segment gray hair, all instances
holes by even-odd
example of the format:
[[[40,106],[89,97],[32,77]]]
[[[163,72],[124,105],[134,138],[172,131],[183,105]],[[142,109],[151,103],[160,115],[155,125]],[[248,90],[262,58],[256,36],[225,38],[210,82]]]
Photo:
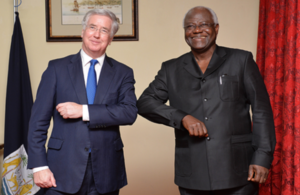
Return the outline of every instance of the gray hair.
[[[106,16],[110,18],[112,21],[111,33],[111,37],[113,37],[117,32],[119,28],[119,25],[118,20],[115,14],[112,12],[108,10],[102,9],[95,9],[88,11],[85,15],[82,21],[82,26],[84,31],[85,30],[88,22],[91,16],[96,15]]]
[[[189,10],[188,11],[185,15],[183,21],[183,26],[184,28],[184,23],[187,15],[190,11],[196,8],[201,8],[206,9],[211,13],[213,20],[216,26],[216,24],[219,24],[218,21],[217,15],[216,14],[211,8],[203,6],[197,6],[195,7],[194,7]]]

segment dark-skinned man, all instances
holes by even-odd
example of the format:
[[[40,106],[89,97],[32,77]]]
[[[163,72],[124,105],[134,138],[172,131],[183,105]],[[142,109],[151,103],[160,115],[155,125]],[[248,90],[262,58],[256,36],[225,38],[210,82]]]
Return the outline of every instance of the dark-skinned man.
[[[236,194],[253,195],[258,193],[258,184],[266,181],[273,158],[274,149],[276,143],[273,116],[268,94],[258,68],[250,52],[218,46],[216,42],[219,26],[216,14],[209,8],[198,6],[189,10],[184,18],[184,25],[185,39],[192,51],[177,58],[164,62],[155,79],[143,93],[137,103],[139,114],[151,121],[175,128],[176,145],[175,154],[175,182],[179,187],[180,195],[231,195]],[[250,105],[253,113],[252,120],[249,111]],[[170,106],[164,105],[169,100]]]

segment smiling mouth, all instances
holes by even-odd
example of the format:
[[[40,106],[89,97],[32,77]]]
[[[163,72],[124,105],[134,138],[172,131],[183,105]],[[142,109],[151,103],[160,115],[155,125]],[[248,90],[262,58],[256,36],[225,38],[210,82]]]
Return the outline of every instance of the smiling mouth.
[[[90,41],[94,44],[99,44],[101,42],[97,41]]]
[[[192,37],[192,39],[202,39],[207,37],[204,36],[199,36],[201,37],[196,36],[198,37]]]

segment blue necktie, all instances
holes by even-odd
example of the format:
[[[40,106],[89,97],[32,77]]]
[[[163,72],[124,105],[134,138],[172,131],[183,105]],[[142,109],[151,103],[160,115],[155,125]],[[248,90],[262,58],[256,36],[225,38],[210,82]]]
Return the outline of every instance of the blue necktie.
[[[95,68],[94,68],[98,61],[94,59],[93,58],[90,62],[90,66],[88,74],[86,89],[87,92],[88,104],[93,104],[96,92],[97,86],[97,82]]]

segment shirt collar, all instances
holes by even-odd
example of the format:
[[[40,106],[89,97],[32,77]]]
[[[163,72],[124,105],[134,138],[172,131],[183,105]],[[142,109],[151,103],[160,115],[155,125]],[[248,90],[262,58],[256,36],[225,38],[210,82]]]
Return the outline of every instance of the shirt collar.
[[[85,53],[83,49],[81,49],[80,54],[81,55],[82,63],[83,67],[89,64],[90,62],[90,60],[94,59],[92,58]],[[97,61],[98,59],[99,64],[102,65],[103,65],[105,57],[105,52],[104,54],[96,59]]]

